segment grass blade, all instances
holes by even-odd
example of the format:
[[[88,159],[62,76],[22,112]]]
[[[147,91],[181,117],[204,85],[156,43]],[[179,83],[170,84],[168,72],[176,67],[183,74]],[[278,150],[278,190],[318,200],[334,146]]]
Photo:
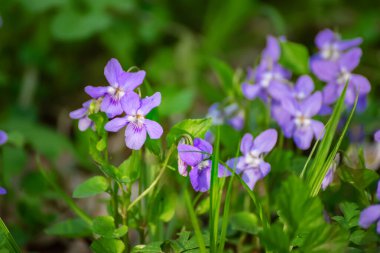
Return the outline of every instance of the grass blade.
[[[16,253],[21,253],[21,251],[18,246],[2,219],[0,217],[0,238],[5,238],[6,243],[5,246],[8,251],[5,252]]]

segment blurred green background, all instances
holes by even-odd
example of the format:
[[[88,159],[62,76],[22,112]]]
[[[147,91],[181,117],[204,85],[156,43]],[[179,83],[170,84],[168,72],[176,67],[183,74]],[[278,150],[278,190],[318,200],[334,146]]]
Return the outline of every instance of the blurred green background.
[[[106,85],[103,69],[107,61],[113,57],[119,59],[124,69],[135,66],[147,71],[147,79],[153,89],[162,92],[163,100],[159,110],[161,121],[165,129],[186,117],[204,117],[210,104],[226,98],[211,68],[211,59],[218,58],[235,68],[243,69],[256,63],[268,34],[286,36],[288,40],[305,44],[311,53],[315,52],[314,38],[318,31],[324,28],[330,28],[340,32],[344,38],[363,37],[363,58],[357,72],[367,76],[373,86],[368,110],[360,120],[366,123],[365,130],[372,131],[379,126],[379,104],[378,100],[380,75],[380,1],[309,0],[280,1],[219,0],[207,1],[181,0],[174,1],[100,0],[0,0],[0,128],[9,132],[12,145],[2,147],[2,156],[0,184],[11,190],[6,200],[0,199],[0,215],[5,216],[18,241],[32,249],[44,243],[34,239],[42,233],[41,229],[57,218],[57,209],[63,215],[69,211],[55,199],[54,195],[36,170],[35,156],[39,154],[46,163],[60,171],[64,179],[70,177],[66,186],[69,190],[83,180],[80,173],[93,167],[87,155],[85,135],[79,134],[75,122],[69,119],[68,113],[77,108],[88,98],[82,89],[87,85]],[[117,157],[126,157],[122,139],[115,141],[111,151]],[[41,206],[42,201],[49,203]]]

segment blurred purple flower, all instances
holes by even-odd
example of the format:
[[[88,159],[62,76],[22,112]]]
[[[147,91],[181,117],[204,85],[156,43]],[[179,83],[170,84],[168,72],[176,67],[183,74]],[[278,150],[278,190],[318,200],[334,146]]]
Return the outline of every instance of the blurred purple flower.
[[[316,115],[319,111],[321,107],[322,103],[322,96],[320,92],[315,92],[315,93],[301,102],[297,102],[294,98],[286,98],[282,100],[282,107],[285,109],[286,113],[279,115],[281,124],[280,125],[283,130],[285,137],[289,138],[293,137],[297,147],[303,150],[309,149],[311,142],[313,138],[319,139],[323,137],[324,133],[324,125],[319,121],[313,120],[312,117]]]
[[[145,118],[146,115],[154,108],[158,106],[161,102],[161,94],[157,91],[153,96],[142,99],[134,92],[129,92],[121,101],[122,108],[127,116],[114,118],[105,125],[105,130],[112,132],[118,132],[121,128],[126,127],[125,134],[125,138],[126,146],[131,149],[138,150],[142,147],[145,142],[147,133],[151,139],[158,139],[162,136],[163,131],[162,127],[156,122]]]
[[[343,52],[352,48],[359,46],[362,42],[362,38],[357,38],[349,40],[342,40],[339,34],[335,33],[329,29],[324,29],[318,33],[315,39],[315,43],[320,51],[317,55],[318,59],[330,61],[334,61],[338,60]]]
[[[123,109],[121,103],[124,96],[131,92],[140,85],[141,85],[144,79],[145,75],[145,71],[139,71],[134,73],[130,72],[125,72],[122,68],[118,60],[113,58],[107,64],[104,70],[104,74],[110,86],[100,86],[96,87],[92,86],[86,86],[85,89],[86,93],[90,95],[92,98],[96,98],[103,97],[101,105],[101,111],[106,112],[109,117],[112,118],[123,113]]]
[[[243,155],[243,156],[236,158],[231,159],[227,161],[227,165],[232,168],[234,168],[237,174],[241,174],[243,181],[248,185],[250,189],[253,189],[257,181],[265,177],[269,173],[271,168],[270,164],[264,161],[264,156],[272,150],[275,145],[277,141],[277,134],[276,130],[272,129],[268,129],[260,134],[254,140],[252,135],[248,133],[243,136],[241,143],[240,149]]]
[[[380,233],[380,204],[375,204],[377,205],[372,205],[363,210],[360,215],[359,222],[360,227],[367,229],[368,228],[374,223],[377,223],[377,227],[376,230],[379,235]],[[376,193],[376,197],[380,200],[380,182],[379,180]]]
[[[335,172],[338,165],[340,161],[340,155],[341,154],[337,153],[328,170],[328,171],[325,176],[322,182],[322,189],[325,190],[333,181]]]
[[[268,99],[268,96],[276,99],[280,99],[288,90],[286,85],[288,84],[288,80],[291,76],[290,72],[282,67],[278,62],[280,55],[280,46],[277,39],[272,36],[267,36],[267,47],[263,50],[260,64],[253,70],[248,68],[247,79],[243,82],[242,87],[243,94],[247,99],[252,100],[258,97],[262,99],[265,103]]]
[[[192,186],[195,191],[203,192],[208,191],[210,187],[211,173],[212,161],[210,160],[213,150],[212,145],[206,141],[199,138],[195,138],[193,145],[181,144],[178,145],[178,151],[180,159],[184,164],[190,166],[191,168],[189,175]],[[226,170],[223,166],[219,164],[218,176],[220,177],[229,175]],[[187,167],[184,173],[182,167],[180,173],[182,175],[187,175]]]
[[[366,96],[369,92],[371,88],[370,84],[367,78],[361,75],[352,73],[359,63],[362,53],[361,49],[355,48],[341,55],[340,59],[335,62],[328,62],[314,61],[311,65],[314,72],[320,80],[327,82],[327,84],[323,90],[323,102],[328,105],[329,105],[335,102],[341,94],[346,83],[348,83],[345,99],[346,105],[350,106],[354,103],[356,96]]]
[[[374,138],[375,142],[380,142],[380,130],[377,130],[374,135]]]
[[[8,140],[8,136],[6,132],[1,130],[0,131],[0,145],[1,145],[5,144]]]
[[[94,125],[92,121],[88,116],[90,113],[90,106],[93,100],[89,100],[82,104],[83,107],[79,109],[73,111],[69,113],[70,118],[75,119],[79,119],[78,126],[78,127],[80,131],[84,131],[88,129],[89,127],[93,127],[93,125]]]
[[[178,151],[178,170],[179,174],[183,176],[187,176],[188,174],[188,169],[187,171],[188,165],[180,158],[180,154]],[[186,144],[185,139],[183,138],[181,138],[178,144],[181,145]]]
[[[244,111],[240,108],[239,107],[237,103],[233,103],[223,108],[220,107],[222,107],[219,103],[215,103],[209,108],[208,112],[207,117],[211,117],[213,122],[213,125],[221,125],[225,123],[231,126],[235,129],[239,131],[240,130],[244,127],[245,117]]]
[[[0,195],[5,195],[7,192],[5,188],[1,187],[0,188]]]
[[[302,101],[308,97],[310,96],[314,89],[314,83],[310,76],[306,75],[301,75],[297,80],[295,85],[294,86],[292,91],[291,92],[294,98],[298,101]]]

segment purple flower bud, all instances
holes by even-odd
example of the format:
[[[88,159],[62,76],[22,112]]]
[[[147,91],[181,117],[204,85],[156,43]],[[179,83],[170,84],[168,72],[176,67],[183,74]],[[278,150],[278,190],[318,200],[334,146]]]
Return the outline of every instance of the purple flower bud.
[[[8,140],[8,136],[6,132],[1,130],[0,131],[0,145],[1,145],[5,144]]]
[[[4,195],[8,193],[7,192],[5,188],[1,187],[0,188],[0,195]]]
[[[78,125],[78,127],[80,131],[84,131],[88,129],[89,127],[93,127],[94,123],[92,121],[88,116],[90,113],[90,106],[93,100],[89,100],[82,104],[83,107],[79,109],[73,111],[69,113],[70,118],[79,120]]]

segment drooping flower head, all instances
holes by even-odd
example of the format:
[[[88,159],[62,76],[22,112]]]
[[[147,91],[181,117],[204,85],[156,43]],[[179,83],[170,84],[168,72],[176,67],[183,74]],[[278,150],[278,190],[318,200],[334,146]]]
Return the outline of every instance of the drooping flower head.
[[[177,149],[178,149],[179,158],[186,166],[185,173],[181,167],[180,175],[187,175],[187,166],[191,167],[190,168],[189,176],[193,189],[196,191],[204,192],[209,190],[210,186],[211,176],[211,172],[212,164],[211,157],[213,150],[212,145],[206,141],[199,138],[194,138],[193,145],[183,144],[179,144]],[[218,167],[218,176],[220,177],[229,175],[228,174],[223,166],[219,164]]]
[[[280,47],[277,39],[272,36],[267,36],[267,46],[264,50],[262,54],[262,58],[260,63],[255,70],[249,69],[248,74],[246,79],[242,85],[242,90],[243,94],[247,99],[252,100],[258,97],[262,99],[265,103],[268,99],[268,97],[272,97],[276,99],[281,99],[277,96],[282,90],[287,89],[286,84],[288,83],[288,79],[291,77],[291,73],[280,65],[278,62],[280,55]]]
[[[326,174],[322,182],[322,189],[325,190],[333,181],[335,172],[338,165],[340,161],[340,155],[341,154],[337,153]]]
[[[89,127],[93,127],[94,124],[92,120],[88,117],[91,112],[90,107],[91,103],[95,100],[89,100],[82,104],[82,108],[80,108],[69,113],[70,118],[79,120],[78,125],[78,127],[80,131],[84,131],[88,129]]]
[[[319,50],[320,50],[316,58],[328,61],[335,61],[339,59],[342,53],[354,47],[359,46],[362,42],[362,38],[357,38],[349,40],[342,40],[339,34],[335,33],[329,29],[325,29],[318,33],[315,39],[315,43]]]
[[[158,91],[153,96],[141,99],[138,94],[134,92],[130,92],[125,96],[124,96],[121,102],[122,109],[126,114],[126,116],[114,118],[105,125],[105,130],[112,132],[118,132],[121,128],[126,127],[125,134],[125,138],[126,146],[131,149],[138,150],[142,147],[145,142],[147,133],[151,139],[158,139],[162,136],[163,131],[162,127],[157,122],[150,120],[145,117],[152,109],[158,106],[161,102],[161,95]]]
[[[375,142],[380,142],[380,130],[377,130],[374,135],[374,138]]]
[[[137,72],[125,72],[122,68],[118,60],[113,58],[107,64],[104,70],[104,74],[110,86],[100,86],[96,87],[92,86],[86,86],[85,89],[86,93],[90,95],[92,98],[96,98],[103,97],[101,105],[101,111],[105,112],[111,118],[112,118],[123,113],[123,109],[121,104],[121,100],[129,93],[142,84],[145,76],[145,71],[142,70]]]
[[[6,132],[1,130],[0,131],[0,145],[1,145],[5,144],[8,140],[8,136]]]
[[[363,228],[367,229],[368,228],[374,223],[376,223],[376,230],[379,235],[380,233],[380,204],[376,204],[368,207],[361,212],[359,220],[359,225]],[[377,199],[380,200],[380,181],[379,179],[376,194]]]
[[[371,88],[370,84],[367,78],[361,75],[352,73],[359,63],[362,53],[361,49],[355,48],[341,55],[340,59],[335,62],[326,62],[316,61],[311,64],[313,71],[320,80],[327,82],[327,84],[323,90],[323,102],[328,105],[334,103],[338,99],[342,92],[346,83],[348,82],[345,98],[346,105],[351,106],[353,105],[357,95],[362,98],[368,94]]]
[[[5,188],[1,187],[0,188],[0,195],[5,195],[7,192]]]
[[[231,159],[227,161],[227,165],[232,168],[236,168],[235,170],[237,174],[241,174],[243,181],[248,185],[250,189],[253,189],[257,181],[265,177],[269,173],[271,168],[270,164],[264,161],[264,156],[272,150],[275,145],[277,141],[277,134],[276,130],[272,129],[268,129],[260,134],[254,139],[252,135],[248,133],[243,136],[241,143],[240,149],[243,155],[243,156],[236,158]]]
[[[295,99],[287,98],[283,99],[282,106],[287,113],[283,113],[281,121],[281,127],[284,133],[284,136],[288,138],[293,138],[298,148],[305,150],[309,148],[311,144],[313,138],[319,139],[323,137],[324,133],[324,125],[319,121],[313,119],[312,117],[316,115],[319,111],[321,107],[322,103],[322,96],[320,92],[316,92],[306,99],[301,102],[297,102]]]

